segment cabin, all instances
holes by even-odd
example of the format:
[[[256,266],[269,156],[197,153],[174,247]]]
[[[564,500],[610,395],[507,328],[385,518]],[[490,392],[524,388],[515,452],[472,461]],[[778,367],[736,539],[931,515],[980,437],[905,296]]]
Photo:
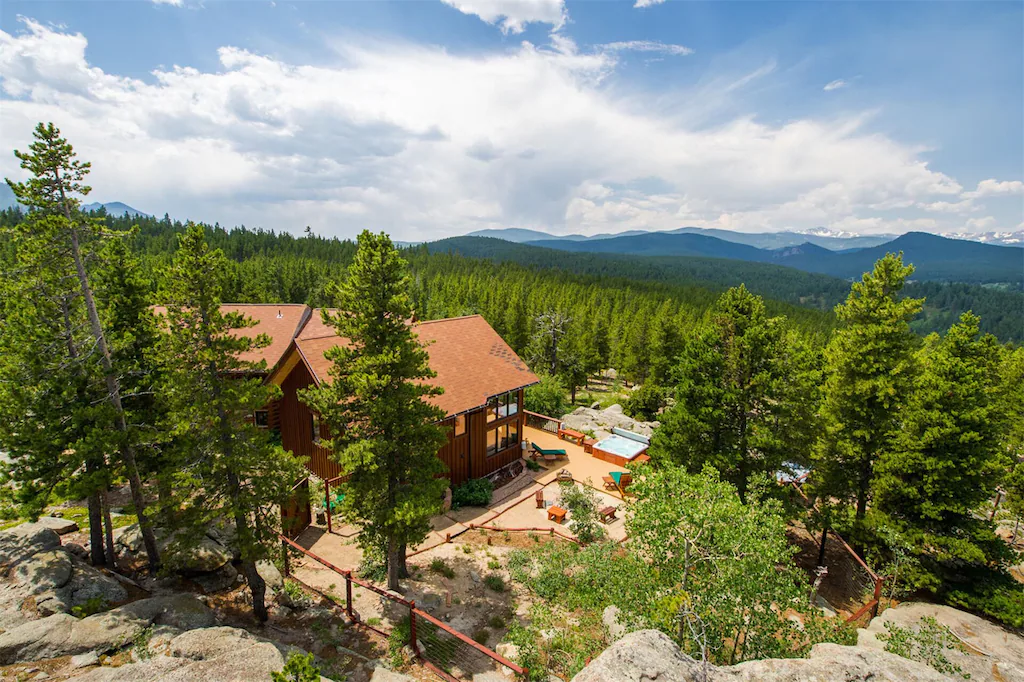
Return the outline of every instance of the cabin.
[[[445,391],[429,399],[447,414],[441,425],[447,427],[448,441],[437,454],[445,464],[453,487],[471,479],[486,477],[508,467],[522,457],[524,427],[523,390],[539,380],[481,315],[468,316],[414,323],[414,331],[427,350],[430,366],[437,376],[430,381]],[[322,443],[328,436],[325,425],[298,397],[299,390],[330,380],[331,363],[323,355],[329,349],[343,342],[332,328],[323,324],[321,311],[304,305],[245,305],[225,304],[225,308],[245,314],[256,322],[255,326],[236,332],[248,336],[266,332],[273,342],[245,359],[266,362],[265,380],[281,387],[281,398],[254,414],[255,425],[279,431],[283,447],[306,460],[306,467],[318,478],[329,480],[344,474]]]

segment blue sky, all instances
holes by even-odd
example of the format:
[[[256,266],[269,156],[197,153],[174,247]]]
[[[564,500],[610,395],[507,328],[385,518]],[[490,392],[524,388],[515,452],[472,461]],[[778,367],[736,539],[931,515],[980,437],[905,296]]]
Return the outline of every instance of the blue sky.
[[[755,231],[819,227],[854,233],[1024,230],[1024,3],[564,2],[560,0],[468,0],[384,2],[125,2],[5,2],[0,6],[0,149],[23,147],[36,120],[53,120],[93,165],[93,200],[126,202],[146,212],[234,224],[349,236],[365,227],[387,230],[400,239],[428,239],[492,227],[527,227],[557,233],[673,228],[688,225]],[[0,174],[20,178],[14,156],[0,155]]]

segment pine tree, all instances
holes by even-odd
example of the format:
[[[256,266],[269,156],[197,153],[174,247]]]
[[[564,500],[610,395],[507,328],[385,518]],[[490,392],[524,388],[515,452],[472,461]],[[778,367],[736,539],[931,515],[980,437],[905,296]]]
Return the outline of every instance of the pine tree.
[[[876,461],[891,444],[901,418],[901,411],[913,384],[915,372],[913,353],[915,338],[908,324],[922,309],[922,299],[900,298],[901,289],[914,270],[912,265],[903,265],[902,254],[889,254],[877,261],[872,272],[864,274],[861,281],[854,284],[845,303],[837,306],[836,313],[842,325],[834,334],[826,351],[826,378],[821,412],[824,430],[815,448],[814,488],[823,498],[855,499],[857,520],[865,516],[872,486]]]
[[[241,314],[221,311],[221,279],[226,259],[221,251],[208,248],[202,227],[189,224],[158,295],[167,307],[162,324],[167,331],[161,340],[161,399],[165,401],[172,433],[180,453],[181,465],[176,475],[182,495],[179,501],[181,526],[176,530],[177,548],[185,551],[222,518],[234,523],[234,538],[241,555],[242,571],[251,593],[254,614],[259,622],[266,622],[265,583],[255,564],[267,558],[278,545],[276,510],[287,498],[295,482],[302,476],[302,468],[295,458],[274,443],[268,431],[256,427],[251,418],[254,410],[265,407],[280,392],[257,374],[266,370],[266,364],[240,360],[240,355],[271,342],[265,335],[246,336],[244,330],[255,323]]]
[[[784,392],[783,388],[797,382],[792,376],[802,369],[788,362],[785,331],[782,318],[769,318],[762,300],[741,286],[724,292],[710,312],[710,324],[684,340],[675,373],[678,383],[675,389],[676,405],[662,415],[660,428],[655,432],[650,452],[653,458],[673,462],[696,474],[710,463],[745,497],[749,478],[757,472],[773,475],[783,464],[797,429],[808,427],[793,417],[803,411],[789,400],[797,397]]]
[[[301,399],[320,415],[331,431],[328,446],[349,479],[342,487],[346,494],[339,511],[345,519],[361,528],[360,541],[366,548],[383,545],[387,550],[388,587],[397,590],[400,578],[406,576],[405,549],[422,541],[430,530],[429,519],[438,512],[446,483],[440,476],[445,470],[436,453],[447,439],[438,423],[446,414],[428,401],[442,390],[428,383],[435,375],[429,366],[429,357],[409,323],[411,311],[409,268],[387,236],[364,231],[358,238],[358,249],[346,281],[332,289],[338,313],[324,313],[324,320],[346,341],[324,353],[333,363],[329,381],[299,393]]]
[[[135,508],[151,569],[159,565],[159,553],[147,511],[134,447],[130,440],[119,380],[95,299],[86,261],[88,249],[84,242],[101,237],[99,223],[82,215],[76,195],[87,195],[92,189],[82,183],[90,169],[90,164],[78,161],[72,147],[53,124],[39,123],[34,131],[35,142],[31,143],[29,152],[14,151],[21,166],[33,175],[25,184],[7,181],[19,202],[28,207],[30,218],[14,233],[15,240],[32,243],[35,250],[50,248],[65,251],[69,258],[65,259],[74,269],[68,274],[75,276],[102,372],[106,393],[104,400],[110,407],[113,419],[112,439],[119,453],[129,481]]]
[[[991,559],[985,549],[993,535],[990,522],[976,518],[973,511],[993,495],[1009,464],[1001,442],[1006,423],[998,393],[999,346],[993,337],[979,335],[979,318],[967,311],[942,339],[933,333],[918,356],[922,371],[909,396],[894,444],[878,458],[873,485],[874,507],[897,524],[904,535],[915,537],[918,552],[932,559],[941,556],[943,562],[957,560],[980,563]],[[980,532],[981,542],[973,542],[975,534]]]

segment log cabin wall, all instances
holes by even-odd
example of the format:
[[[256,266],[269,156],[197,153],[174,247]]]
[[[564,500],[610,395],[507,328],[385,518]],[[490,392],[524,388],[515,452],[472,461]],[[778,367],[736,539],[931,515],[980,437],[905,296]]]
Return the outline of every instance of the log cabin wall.
[[[341,475],[340,465],[330,457],[330,451],[314,442],[312,430],[313,412],[298,399],[297,391],[313,384],[313,378],[305,364],[299,361],[289,373],[281,386],[283,396],[280,401],[280,418],[282,446],[297,456],[307,459],[305,466],[320,479],[330,479]],[[326,437],[326,429],[321,429],[320,437]]]

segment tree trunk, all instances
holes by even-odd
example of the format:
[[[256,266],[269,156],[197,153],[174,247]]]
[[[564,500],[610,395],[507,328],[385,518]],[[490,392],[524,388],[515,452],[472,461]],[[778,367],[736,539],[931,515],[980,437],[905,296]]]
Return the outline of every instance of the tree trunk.
[[[108,567],[112,569],[116,568],[116,556],[114,547],[111,511],[109,501],[109,489],[105,487],[101,494],[103,512],[105,548],[106,562]]]
[[[398,557],[398,565],[399,577],[402,579],[406,579],[410,577],[407,565],[407,544],[403,542],[399,544]]]
[[[404,558],[400,552],[400,543],[393,537],[388,539],[387,574],[387,581],[388,589],[394,591],[398,591],[400,587],[401,568],[404,563]]]
[[[97,566],[105,565],[103,542],[102,505],[98,489],[88,496],[88,514],[90,526],[90,561],[92,565]],[[87,468],[93,468],[87,464]]]
[[[263,578],[258,573],[255,562],[243,560],[242,567],[246,580],[252,596],[253,608],[254,616],[260,624],[265,623],[269,617],[265,601],[266,588],[266,584]]]
[[[100,321],[82,256],[77,229],[74,225],[68,204],[62,188],[61,196],[66,218],[71,226],[70,232],[72,251],[78,278],[89,320],[92,334],[96,341],[100,354],[109,401],[114,409],[116,430],[122,434],[127,434],[128,430],[120,393],[119,383],[115,375],[111,356]],[[146,512],[141,480],[133,447],[124,438],[119,448],[122,461],[128,476],[133,501],[151,570],[156,570],[159,565],[159,553],[154,533]]]
[[[826,526],[822,531],[817,562],[815,566],[823,566],[825,562],[825,558],[827,545],[828,527]]]
[[[866,462],[861,468],[858,485],[856,512],[855,518],[858,520],[864,519],[866,512],[868,493],[870,485],[871,475],[871,465]]]

